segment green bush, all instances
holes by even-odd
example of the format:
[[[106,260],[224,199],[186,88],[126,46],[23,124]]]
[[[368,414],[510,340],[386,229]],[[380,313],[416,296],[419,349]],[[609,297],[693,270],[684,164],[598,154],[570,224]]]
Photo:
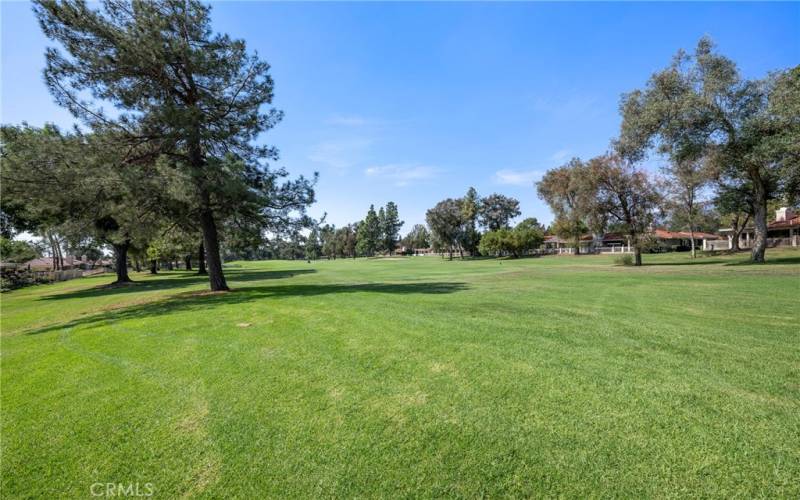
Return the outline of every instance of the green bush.
[[[540,228],[531,225],[528,218],[526,220],[519,224],[514,229],[504,228],[493,231],[486,232],[481,238],[478,249],[481,255],[488,256],[493,255],[497,256],[510,255],[514,257],[519,257],[540,246],[545,238]]]
[[[615,257],[614,261],[615,265],[626,266],[632,266],[633,264],[633,256],[629,254],[626,254]]]

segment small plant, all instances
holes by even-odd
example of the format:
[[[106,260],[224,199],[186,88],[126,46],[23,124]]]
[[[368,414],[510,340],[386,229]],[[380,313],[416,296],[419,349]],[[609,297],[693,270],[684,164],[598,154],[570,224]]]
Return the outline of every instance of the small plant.
[[[632,266],[633,264],[633,259],[632,255],[628,254],[627,254],[615,257],[614,262],[615,265],[624,266]]]

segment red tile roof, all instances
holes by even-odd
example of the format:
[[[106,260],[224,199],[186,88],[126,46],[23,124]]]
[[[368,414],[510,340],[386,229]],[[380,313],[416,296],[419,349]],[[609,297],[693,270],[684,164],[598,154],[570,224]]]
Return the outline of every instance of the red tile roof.
[[[773,221],[768,224],[768,230],[774,229],[778,229],[793,228],[800,226],[800,214],[794,216],[790,219],[783,221]]]
[[[690,239],[692,236],[689,231],[675,231],[675,232],[662,229],[655,229],[654,234],[658,239]],[[719,237],[713,234],[697,231],[693,233],[695,239],[716,239]]]

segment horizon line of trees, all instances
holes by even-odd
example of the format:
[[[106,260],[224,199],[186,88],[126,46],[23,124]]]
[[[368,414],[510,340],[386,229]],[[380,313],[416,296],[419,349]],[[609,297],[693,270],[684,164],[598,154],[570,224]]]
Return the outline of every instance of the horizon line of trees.
[[[403,239],[397,204],[369,208],[363,220],[340,227],[311,219],[305,209],[314,202],[317,177],[289,179],[287,170],[270,166],[280,158],[275,147],[256,145],[255,139],[279,123],[283,113],[271,107],[274,85],[267,62],[247,50],[245,42],[211,30],[210,7],[197,1],[103,2],[97,7],[75,0],[34,0],[33,8],[44,34],[59,46],[46,49],[45,81],[56,102],[70,111],[79,124],[69,131],[54,126],[4,125],[0,128],[1,171],[0,228],[4,251],[20,256],[49,253],[57,270],[67,250],[101,251],[105,245],[113,249],[118,283],[129,283],[128,268],[158,270],[159,264],[179,261],[208,275],[211,290],[227,290],[222,258],[336,258],[393,254],[399,243],[410,250],[429,247],[447,257],[483,254],[519,256],[541,244],[546,230],[533,218],[511,227],[511,221],[521,215],[518,200],[496,193],[481,198],[473,187],[460,198],[446,198],[425,212],[426,225],[415,225]],[[742,230],[751,222],[756,232],[750,260],[764,263],[767,240],[767,211],[773,203],[795,204],[800,194],[800,65],[753,80],[742,77],[733,61],[717,53],[710,39],[703,37],[691,55],[680,50],[666,68],[653,74],[643,88],[624,94],[620,102],[621,127],[608,152],[586,160],[576,158],[547,172],[534,188],[556,216],[549,230],[580,249],[580,237],[613,229],[630,238],[638,266],[652,226],[659,222],[691,233],[723,223],[731,225],[735,250]],[[42,244],[25,246],[12,242],[13,234],[26,231],[42,237]],[[653,157],[664,161],[658,178],[642,163]]]

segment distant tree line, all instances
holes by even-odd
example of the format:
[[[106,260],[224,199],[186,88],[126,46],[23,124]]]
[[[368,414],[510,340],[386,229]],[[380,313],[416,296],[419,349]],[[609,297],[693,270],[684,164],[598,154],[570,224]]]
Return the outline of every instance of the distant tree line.
[[[481,197],[473,187],[460,198],[446,198],[425,212],[426,225],[415,225],[403,238],[397,204],[369,208],[363,220],[339,227],[309,218],[305,209],[314,202],[316,177],[289,179],[286,169],[275,167],[279,151],[255,140],[282,120],[282,112],[271,107],[274,84],[266,62],[246,49],[246,42],[213,32],[209,7],[197,1],[103,2],[98,5],[75,0],[34,0],[34,10],[44,34],[59,46],[46,49],[44,79],[56,102],[70,111],[80,124],[66,131],[55,126],[3,125],[0,131],[0,227],[3,258],[21,259],[48,253],[56,270],[63,267],[65,252],[100,253],[104,247],[113,249],[118,284],[130,283],[129,268],[158,274],[159,269],[179,267],[208,275],[211,290],[228,290],[222,266],[223,258],[282,258],[301,259],[369,257],[430,249],[450,258],[479,255],[520,257],[541,245],[547,232],[559,236],[579,250],[581,238],[610,231],[623,232],[632,244],[638,266],[654,223],[688,231],[715,230],[721,222],[732,227],[734,250],[740,233],[751,223],[756,231],[751,260],[763,263],[767,244],[767,212],[773,203],[795,204],[800,190],[800,66],[773,72],[760,80],[743,79],[733,61],[717,53],[709,39],[701,39],[692,55],[679,51],[669,66],[651,76],[644,87],[622,96],[620,133],[604,154],[585,160],[577,158],[549,171],[535,186],[556,217],[549,229],[529,218],[512,227],[511,221],[521,215],[518,200],[496,193]],[[25,231],[42,237],[42,245],[12,244],[14,235]],[[656,156],[663,165],[658,176],[644,167],[645,160]]]

